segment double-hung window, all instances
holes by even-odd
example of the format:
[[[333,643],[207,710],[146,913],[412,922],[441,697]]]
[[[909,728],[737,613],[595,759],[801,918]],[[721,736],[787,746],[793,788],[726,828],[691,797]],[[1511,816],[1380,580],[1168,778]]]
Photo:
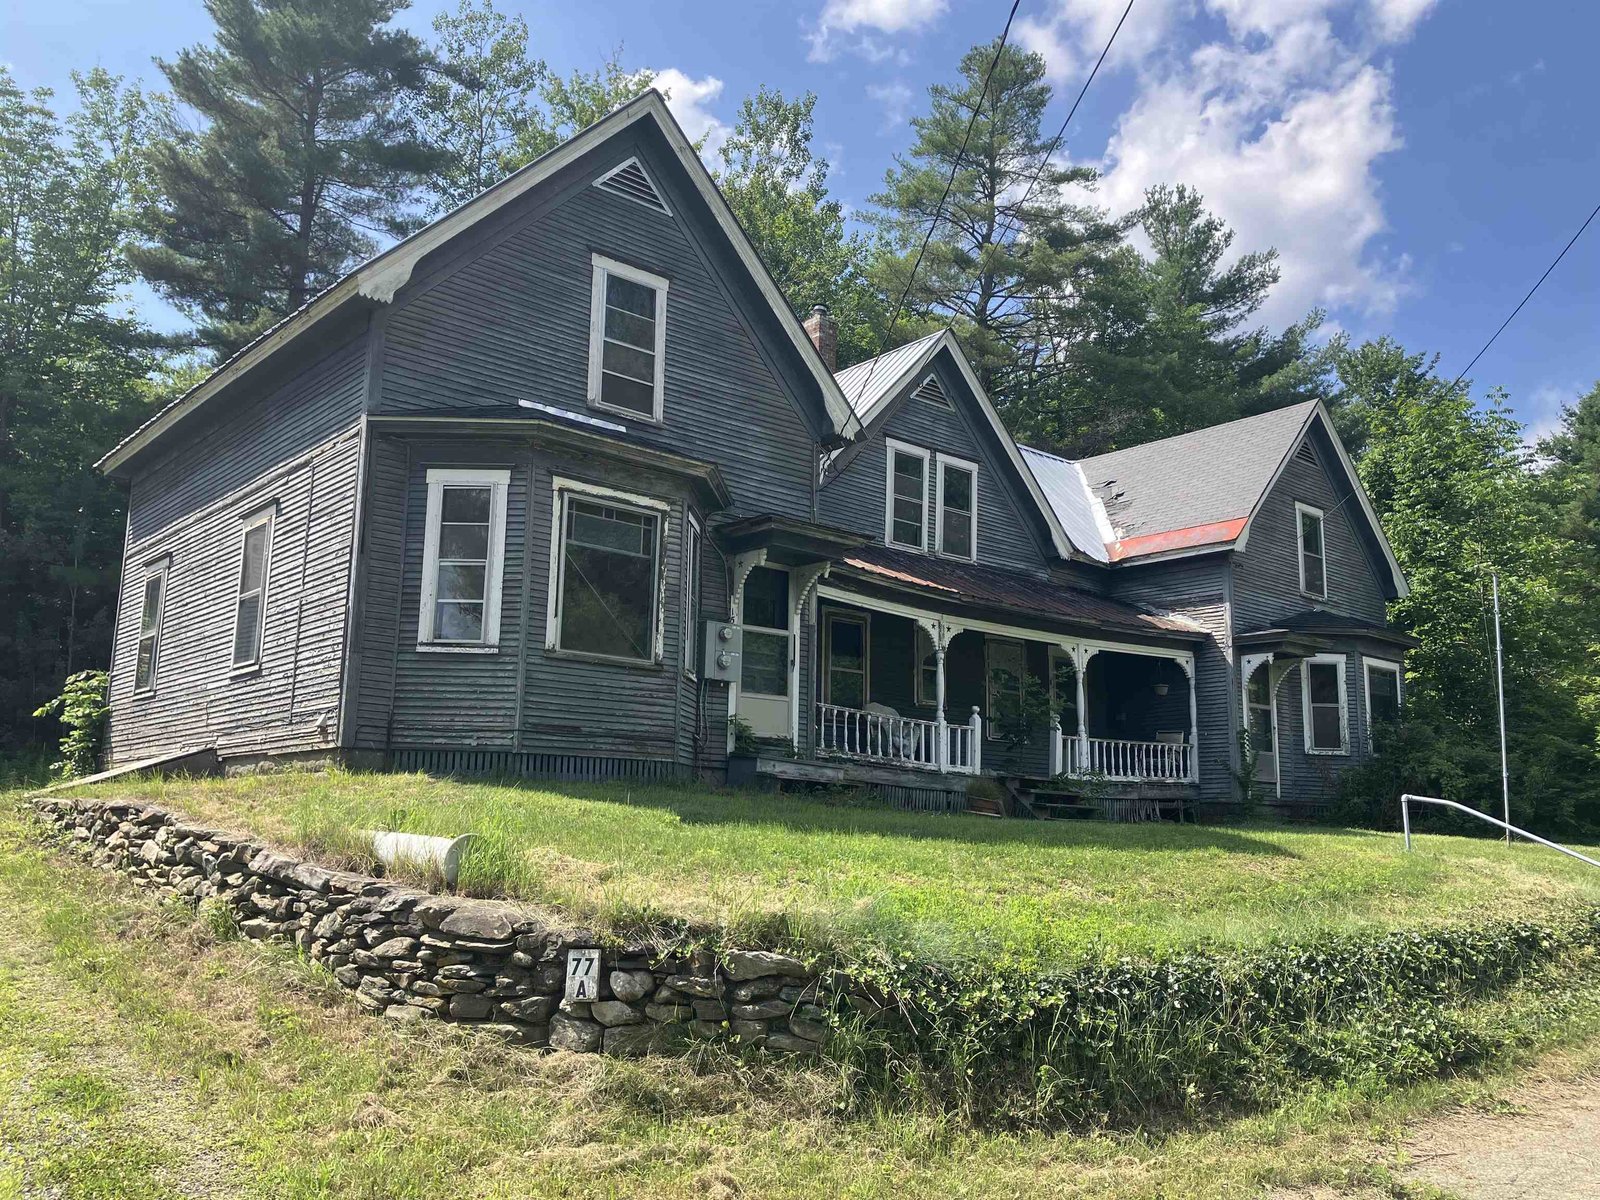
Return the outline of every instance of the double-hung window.
[[[1401,706],[1401,670],[1398,662],[1364,657],[1364,684],[1368,727],[1396,722],[1399,718]]]
[[[1321,655],[1302,661],[1302,697],[1304,710],[1306,751],[1315,754],[1348,754],[1349,746],[1345,669],[1345,658],[1340,655]]]
[[[926,550],[926,541],[930,456],[926,449],[887,439],[885,542],[889,545],[919,551]]]
[[[164,559],[160,564],[150,567],[146,576],[142,590],[135,670],[135,692],[148,692],[154,689],[158,664],[160,634],[168,565]]]
[[[663,501],[557,478],[555,488],[551,590],[552,604],[548,615],[547,644],[553,650],[635,663],[660,663],[662,656],[662,549],[668,505]]]
[[[940,454],[938,461],[937,514],[938,553],[972,561],[976,554],[978,468],[976,463]]]
[[[259,667],[261,660],[273,523],[273,510],[269,509],[247,519],[243,524],[241,558],[236,600],[232,662],[235,671]]]
[[[596,254],[593,258],[593,270],[589,380],[589,401],[597,407],[655,422],[662,420],[667,279]]]
[[[1327,598],[1326,552],[1324,532],[1325,524],[1323,510],[1301,503],[1296,503],[1296,514],[1301,592],[1314,597]]]
[[[500,629],[500,603],[509,471],[502,469],[435,469],[427,471],[428,492],[423,577],[418,636],[419,649],[491,652],[498,645]]]

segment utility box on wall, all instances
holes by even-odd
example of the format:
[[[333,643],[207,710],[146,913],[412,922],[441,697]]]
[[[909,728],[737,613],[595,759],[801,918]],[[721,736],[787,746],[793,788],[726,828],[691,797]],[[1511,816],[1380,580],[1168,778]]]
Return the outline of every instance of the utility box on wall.
[[[703,642],[704,654],[702,679],[737,682],[739,678],[742,653],[742,631],[739,626],[728,621],[712,619],[705,622]]]

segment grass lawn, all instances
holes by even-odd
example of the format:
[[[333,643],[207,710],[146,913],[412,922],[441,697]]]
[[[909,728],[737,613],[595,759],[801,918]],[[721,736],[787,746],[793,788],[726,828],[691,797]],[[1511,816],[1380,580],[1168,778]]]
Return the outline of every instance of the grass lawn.
[[[907,948],[942,960],[1003,957],[1046,966],[1093,952],[1140,952],[1210,941],[1234,944],[1301,936],[1319,929],[1396,928],[1466,920],[1541,915],[1568,903],[1600,903],[1600,872],[1537,847],[1425,834],[1407,856],[1398,835],[1305,828],[1044,823],[908,813],[787,796],[668,787],[499,785],[431,780],[424,776],[335,772],[214,780],[124,781],[83,789],[84,794],[140,798],[327,858],[353,845],[352,830],[377,827],[484,838],[469,863],[468,889],[556,906],[573,919],[621,929],[670,918],[725,928],[737,939],[793,942],[849,955],[876,948]]]
[[[1397,1135],[1407,1120],[1451,1101],[1493,1102],[1505,1079],[1473,1076],[1393,1092],[1383,1085],[1310,1090],[1265,1113],[1183,1131],[993,1134],[963,1126],[943,1113],[902,1112],[839,1117],[840,1080],[825,1068],[776,1068],[708,1049],[700,1059],[621,1060],[508,1050],[444,1026],[401,1031],[357,1014],[340,989],[284,949],[220,939],[189,911],[39,845],[37,831],[17,809],[0,803],[0,1197],[212,1197],[367,1200],[596,1196],[658,1200],[813,1200],[817,1196],[1006,1199],[1022,1194],[1124,1200],[1422,1195],[1400,1181]],[[1554,1061],[1562,1071],[1593,1070],[1600,1057],[1600,987],[1580,979],[1549,983],[1476,1008],[1470,1019],[1508,1035],[1515,1048],[1501,1069],[1566,1043]]]

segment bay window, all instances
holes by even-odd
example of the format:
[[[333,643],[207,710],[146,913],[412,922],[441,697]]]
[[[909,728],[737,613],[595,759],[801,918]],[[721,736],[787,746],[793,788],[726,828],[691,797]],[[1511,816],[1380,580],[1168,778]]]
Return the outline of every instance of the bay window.
[[[630,662],[655,663],[661,661],[662,623],[661,549],[667,505],[661,501],[557,478],[553,508],[551,604],[547,619],[547,643],[550,649]]]
[[[1345,668],[1345,658],[1338,655],[1319,655],[1302,662],[1302,695],[1305,725],[1306,752],[1317,754],[1345,754],[1349,748]]]

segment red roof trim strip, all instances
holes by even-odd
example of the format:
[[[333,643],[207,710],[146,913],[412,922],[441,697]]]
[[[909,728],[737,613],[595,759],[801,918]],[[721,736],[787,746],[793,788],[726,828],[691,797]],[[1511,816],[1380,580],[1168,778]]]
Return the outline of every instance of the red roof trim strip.
[[[1214,544],[1228,543],[1237,539],[1249,521],[1247,517],[1204,524],[1181,529],[1137,536],[1106,544],[1110,559],[1113,562],[1135,557]]]

